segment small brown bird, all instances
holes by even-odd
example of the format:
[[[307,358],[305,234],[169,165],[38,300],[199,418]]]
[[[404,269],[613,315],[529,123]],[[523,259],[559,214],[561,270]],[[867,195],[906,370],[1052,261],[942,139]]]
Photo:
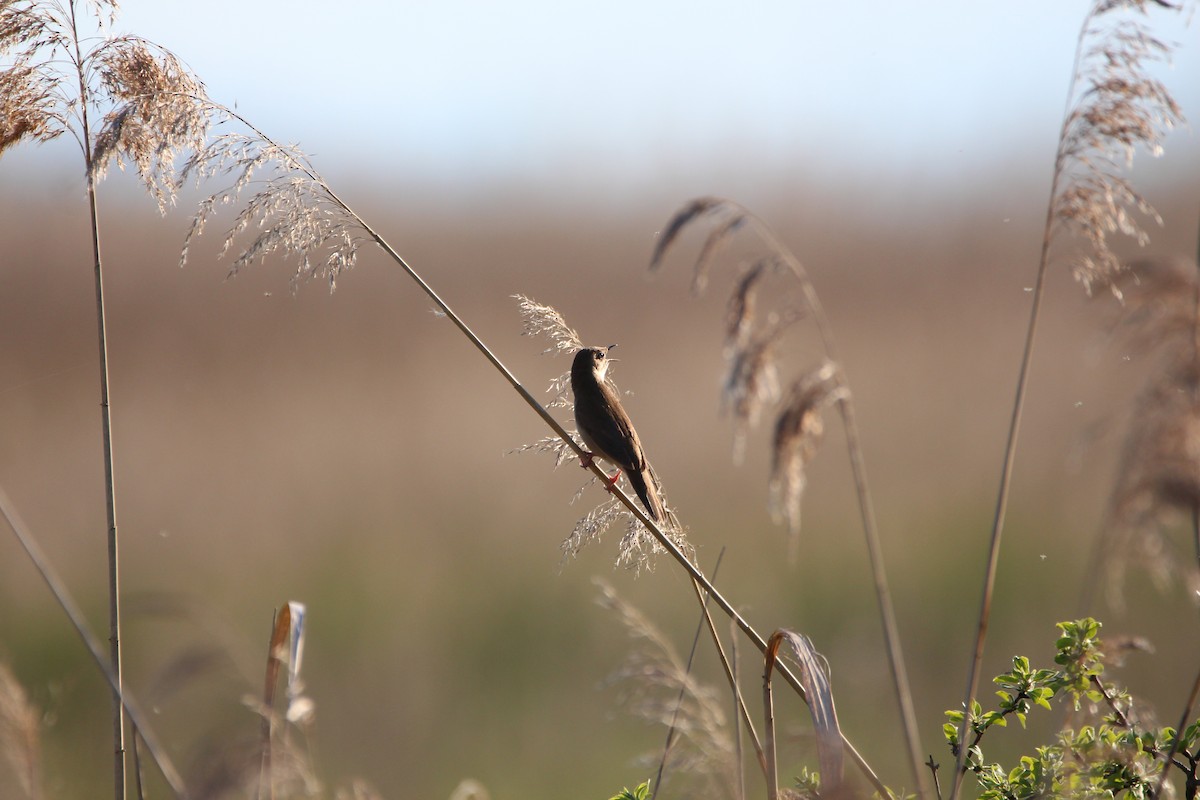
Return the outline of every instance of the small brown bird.
[[[610,487],[616,483],[623,470],[653,520],[662,523],[668,516],[658,491],[657,481],[647,461],[639,438],[613,387],[605,379],[610,361],[608,353],[614,345],[607,347],[586,347],[577,352],[571,368],[571,383],[575,401],[575,422],[584,443],[592,452],[584,461],[583,467],[589,466],[594,456],[598,456],[617,466],[618,472],[609,482]]]

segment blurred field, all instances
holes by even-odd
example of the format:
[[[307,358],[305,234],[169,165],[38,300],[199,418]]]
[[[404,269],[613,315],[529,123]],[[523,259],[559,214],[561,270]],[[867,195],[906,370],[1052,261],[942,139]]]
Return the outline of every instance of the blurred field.
[[[272,609],[290,598],[309,604],[308,689],[318,706],[311,742],[321,775],[332,788],[362,776],[389,798],[446,798],[461,778],[478,778],[496,798],[605,797],[648,776],[630,760],[661,745],[662,733],[623,718],[603,682],[627,649],[617,622],[594,605],[593,575],[608,578],[686,648],[697,616],[685,580],[667,561],[652,573],[613,572],[611,540],[560,567],[558,545],[601,490],[568,507],[583,473],[508,450],[546,435],[538,420],[403,275],[368,250],[332,296],[319,284],[289,294],[290,265],[268,262],[226,282],[210,235],[182,271],[175,266],[187,213],[162,219],[123,177],[102,194],[128,686],[151,708],[162,737],[185,768],[203,753],[254,738],[258,724],[241,699],[259,686]],[[345,192],[530,387],[540,389],[567,364],[538,354],[544,344],[520,337],[514,292],[556,305],[589,342],[621,344],[618,377],[647,448],[707,565],[727,546],[719,583],[761,630],[784,626],[808,633],[830,660],[843,728],[892,786],[909,786],[839,425],[832,421],[808,488],[800,562],[786,564],[786,537],[765,514],[767,451],[759,431],[740,470],[730,464],[728,423],[717,416],[723,279],[699,302],[686,294],[693,239],[655,280],[643,274],[657,231],[686,195],[633,197],[626,204],[565,202],[501,191],[466,200],[409,187],[399,200],[366,183]],[[895,178],[867,194],[853,181],[741,199],[775,227],[811,270],[837,334],[855,394],[926,749],[942,760],[941,712],[960,703],[994,495],[1044,212],[1045,175],[1031,167],[950,184],[910,188]],[[39,176],[7,163],[0,173],[0,481],[102,631],[106,628],[104,520],[93,299],[84,206],[70,175]],[[1087,300],[1062,268],[1052,276],[1017,471],[986,676],[1019,652],[1048,663],[1055,621],[1076,615],[1084,564],[1067,554],[1097,531],[1125,413],[1148,363],[1105,336],[1110,299]],[[108,785],[108,697],[62,616],[7,532],[0,536],[0,649],[45,713],[47,793],[57,798],[91,798]],[[1136,573],[1127,610],[1094,609],[1112,632],[1146,633],[1159,649],[1116,673],[1172,720],[1200,656],[1190,607],[1179,591],[1160,596]],[[1195,253],[1195,185],[1162,181],[1151,193],[1167,221],[1151,250],[1164,256]],[[191,681],[176,680],[171,663],[199,647],[225,654]],[[785,707],[792,728],[806,728],[801,710]],[[786,768],[806,763],[794,747]]]

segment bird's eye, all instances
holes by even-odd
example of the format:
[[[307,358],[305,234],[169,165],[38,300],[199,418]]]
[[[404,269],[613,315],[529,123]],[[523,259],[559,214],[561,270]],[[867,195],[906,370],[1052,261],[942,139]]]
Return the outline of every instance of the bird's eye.
[[[602,360],[606,357],[606,353],[601,350],[596,350],[596,357],[598,360]]]

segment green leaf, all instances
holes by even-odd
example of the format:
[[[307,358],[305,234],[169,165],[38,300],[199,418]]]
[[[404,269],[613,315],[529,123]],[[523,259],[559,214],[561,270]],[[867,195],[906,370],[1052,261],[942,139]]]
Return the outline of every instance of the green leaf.
[[[650,789],[649,780],[639,785],[632,791],[627,788],[623,788],[621,792],[609,799],[611,800],[647,800],[650,796]]]

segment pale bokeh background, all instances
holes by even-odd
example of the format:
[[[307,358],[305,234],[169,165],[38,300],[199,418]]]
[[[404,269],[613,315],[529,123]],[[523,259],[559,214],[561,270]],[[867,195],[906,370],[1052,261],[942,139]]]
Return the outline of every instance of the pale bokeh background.
[[[718,416],[720,317],[728,269],[698,303],[685,290],[694,234],[654,280],[643,274],[656,235],[674,208],[698,193],[730,195],[760,213],[809,266],[834,325],[854,390],[926,749],[942,758],[941,711],[959,702],[1057,130],[1082,3],[1004,5],[991,10],[937,2],[901,12],[880,2],[855,21],[819,4],[612,4],[584,13],[549,4],[208,4],[203,9],[130,0],[119,25],[173,48],[206,79],[211,92],[281,138],[300,141],[336,188],[390,239],[534,390],[567,367],[520,334],[514,292],[555,304],[588,341],[621,343],[618,377],[651,456],[707,565],[727,546],[720,584],[758,627],[804,630],[830,659],[843,727],[893,786],[908,785],[838,423],[812,470],[799,563],[787,564],[785,536],[765,514],[767,451],[760,431],[739,470],[730,465],[728,422]],[[241,696],[258,688],[272,608],[291,598],[310,604],[307,683],[319,711],[311,741],[321,776],[332,788],[362,776],[389,798],[446,797],[461,778],[477,777],[498,797],[607,796],[648,776],[630,758],[660,745],[662,733],[623,718],[603,682],[628,647],[614,619],[594,605],[593,575],[611,580],[686,647],[696,617],[687,584],[668,562],[641,576],[611,569],[612,540],[559,567],[558,545],[600,490],[568,507],[583,473],[506,451],[545,435],[540,423],[404,276],[371,251],[331,296],[320,284],[289,294],[291,266],[273,260],[227,282],[211,236],[196,247],[187,269],[175,267],[191,201],[162,220],[130,176],[113,176],[102,188],[129,686],[142,697],[181,764],[257,733]],[[103,515],[92,280],[77,151],[69,141],[8,152],[0,164],[0,480],[101,630],[105,627]],[[1104,333],[1112,302],[1086,299],[1061,268],[1052,275],[1020,454],[987,670],[994,675],[1017,651],[1047,663],[1054,622],[1078,613],[1079,543],[1095,536],[1129,404],[1149,364]],[[46,711],[46,787],[54,797],[94,797],[107,784],[107,698],[79,646],[11,537],[0,537],[0,651]],[[1114,632],[1148,633],[1160,650],[1119,673],[1172,719],[1200,654],[1181,591],[1159,596],[1135,574],[1126,611],[1099,609]],[[1195,254],[1200,150],[1186,129],[1171,136],[1164,159],[1137,161],[1138,183],[1165,214],[1153,254]],[[1192,117],[1200,106],[1195,28],[1161,32],[1186,44],[1165,76]],[[225,659],[182,686],[161,681],[171,662],[196,648],[219,648]],[[806,763],[797,746],[787,768]]]

